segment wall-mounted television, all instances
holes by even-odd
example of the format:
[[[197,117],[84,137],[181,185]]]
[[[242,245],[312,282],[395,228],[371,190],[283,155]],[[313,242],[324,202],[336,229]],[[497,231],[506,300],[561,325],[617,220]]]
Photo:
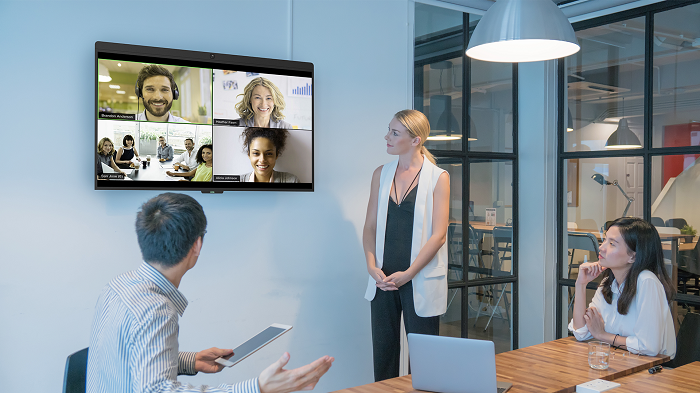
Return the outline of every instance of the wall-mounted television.
[[[95,42],[95,186],[96,190],[136,189],[159,190],[198,190],[204,192],[255,190],[278,191],[314,191],[314,127],[313,104],[314,69],[313,63],[102,42]]]

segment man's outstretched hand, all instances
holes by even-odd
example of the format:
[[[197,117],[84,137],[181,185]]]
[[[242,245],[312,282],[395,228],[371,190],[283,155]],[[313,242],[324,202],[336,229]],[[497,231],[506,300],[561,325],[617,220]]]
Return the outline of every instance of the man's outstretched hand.
[[[260,393],[285,393],[303,390],[312,390],[320,379],[328,370],[331,366],[335,358],[328,356],[324,356],[309,364],[292,370],[283,369],[290,359],[289,353],[285,352],[280,359],[271,365],[262,372],[259,377]]]

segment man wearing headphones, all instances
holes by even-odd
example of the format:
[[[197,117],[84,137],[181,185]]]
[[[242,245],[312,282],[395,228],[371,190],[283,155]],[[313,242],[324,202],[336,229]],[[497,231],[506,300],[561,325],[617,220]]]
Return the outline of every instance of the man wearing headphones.
[[[145,110],[137,115],[136,120],[165,122],[188,123],[187,121],[170,113],[170,109],[174,100],[179,99],[179,91],[177,85],[171,72],[159,65],[147,65],[142,68],[138,75],[135,90],[137,97],[141,98],[144,106]]]

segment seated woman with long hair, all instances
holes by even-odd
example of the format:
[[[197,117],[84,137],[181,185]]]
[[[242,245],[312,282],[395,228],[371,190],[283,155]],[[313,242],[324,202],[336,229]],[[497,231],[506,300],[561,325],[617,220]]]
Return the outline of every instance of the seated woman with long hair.
[[[212,181],[213,167],[213,144],[207,144],[200,147],[197,153],[196,160],[199,165],[188,172],[176,172],[166,171],[167,175],[175,177],[191,177],[193,181],[207,182]],[[179,181],[188,181],[188,179],[182,179]]]
[[[615,220],[607,231],[605,240],[600,248],[599,262],[581,264],[576,282],[573,317],[568,327],[579,341],[593,338],[626,349],[630,352],[653,356],[660,354],[674,357],[676,350],[675,328],[669,305],[675,294],[675,289],[665,269],[660,238],[656,228],[643,219],[628,217]],[[588,308],[586,308],[586,285],[602,273],[603,277]]]

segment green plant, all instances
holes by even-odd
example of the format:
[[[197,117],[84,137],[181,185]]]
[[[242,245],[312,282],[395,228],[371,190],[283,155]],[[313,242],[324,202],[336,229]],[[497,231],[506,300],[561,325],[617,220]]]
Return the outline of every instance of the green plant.
[[[212,144],[212,137],[208,136],[205,136],[200,138],[199,143],[200,146],[208,144]]]
[[[205,106],[198,106],[198,112],[200,116],[206,116],[207,114],[207,110]]]
[[[697,230],[695,230],[692,226],[688,225],[685,225],[681,230],[681,234],[686,235],[690,235],[694,236],[697,234]]]
[[[142,140],[155,140],[159,137],[158,136],[155,132],[147,131],[141,131],[140,134],[139,138]]]

